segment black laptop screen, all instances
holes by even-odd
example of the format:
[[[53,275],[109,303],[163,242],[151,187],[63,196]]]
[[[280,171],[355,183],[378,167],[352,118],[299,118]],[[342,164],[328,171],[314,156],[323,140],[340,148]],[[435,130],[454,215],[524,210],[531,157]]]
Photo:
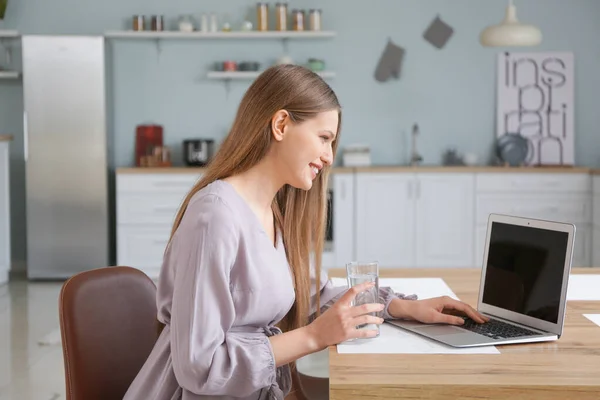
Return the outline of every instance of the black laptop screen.
[[[487,304],[557,324],[561,291],[568,240],[568,233],[536,228],[493,222],[491,231],[486,273],[482,301]]]

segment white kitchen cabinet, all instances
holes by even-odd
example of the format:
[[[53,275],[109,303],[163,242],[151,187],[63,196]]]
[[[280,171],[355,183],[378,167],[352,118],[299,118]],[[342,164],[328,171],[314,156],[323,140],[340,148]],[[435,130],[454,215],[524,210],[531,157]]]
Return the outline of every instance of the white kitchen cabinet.
[[[358,261],[378,261],[381,267],[413,267],[415,263],[415,234],[414,175],[407,173],[383,173],[359,172],[356,176],[356,227],[355,231],[356,257]]]
[[[141,270],[154,280],[158,278],[163,259],[163,254],[170,235],[175,216],[184,198],[201,175],[191,171],[180,173],[117,173],[116,182],[116,196],[117,264],[137,268]]]
[[[346,263],[354,260],[354,243],[355,209],[354,180],[354,173],[335,173],[330,176],[333,201],[332,213],[333,233],[333,238],[330,249],[326,250],[322,256],[322,265],[323,269],[336,268],[344,267]]]
[[[592,247],[593,258],[592,267],[600,267],[600,175],[594,175],[593,180],[593,243]]]
[[[416,267],[472,267],[474,263],[473,243],[474,239],[474,178],[472,174],[430,174],[422,173],[417,175],[415,181],[417,189],[415,194],[416,214]]]
[[[478,173],[476,177],[475,222],[476,242],[476,262],[481,265],[484,248],[486,230],[489,214],[493,213],[572,223],[576,225],[576,231],[573,267],[587,267],[591,265],[592,216],[591,179],[589,174],[561,173]]]
[[[474,185],[472,175],[467,174],[389,173],[357,173],[357,218],[356,239],[357,259],[362,260],[378,260],[382,268],[393,267],[470,267],[473,263],[473,197]]]
[[[344,267],[348,261],[379,261],[381,268],[422,267],[481,267],[483,255],[488,217],[491,212],[574,223],[577,228],[573,267],[600,266],[600,176],[594,177],[594,190],[591,177],[588,173],[502,172],[433,172],[405,170],[369,170],[335,172],[330,179],[333,196],[333,240],[322,255],[323,269]],[[117,173],[117,259],[119,264],[140,268],[153,278],[157,278],[175,214],[185,195],[200,176],[192,171],[161,173],[140,172]]]
[[[0,140],[0,284],[7,283],[11,260],[11,255],[10,248],[11,244],[10,237],[10,212],[9,179],[9,141]]]
[[[130,266],[140,269],[153,279],[158,278],[163,259],[163,254],[169,238],[175,216],[185,196],[201,175],[185,171],[168,173],[126,173],[122,172],[117,174],[117,198],[116,202],[117,228],[117,264]],[[323,269],[342,267],[354,258],[354,173],[349,173],[333,174],[331,185],[334,197],[333,220],[334,239],[330,249],[324,252],[322,258]]]

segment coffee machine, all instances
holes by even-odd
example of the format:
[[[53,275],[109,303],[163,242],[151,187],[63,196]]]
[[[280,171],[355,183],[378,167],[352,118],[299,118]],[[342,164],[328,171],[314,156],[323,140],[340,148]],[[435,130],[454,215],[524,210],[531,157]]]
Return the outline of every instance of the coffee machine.
[[[186,165],[198,167],[206,166],[212,158],[214,149],[214,140],[210,139],[188,139],[183,141],[183,159]]]

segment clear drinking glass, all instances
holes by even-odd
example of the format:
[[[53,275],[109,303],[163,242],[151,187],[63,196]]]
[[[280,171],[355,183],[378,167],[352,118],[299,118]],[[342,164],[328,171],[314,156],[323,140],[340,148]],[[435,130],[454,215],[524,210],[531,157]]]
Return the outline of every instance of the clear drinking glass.
[[[347,277],[349,288],[367,282],[375,282],[375,285],[371,288],[358,294],[357,295],[352,303],[352,306],[374,303],[379,303],[379,273],[378,262],[361,262],[355,261],[346,264],[347,273]],[[377,336],[379,336],[379,324],[363,324],[356,327],[359,329],[377,330]],[[375,312],[370,314],[378,317],[382,317],[382,312]]]

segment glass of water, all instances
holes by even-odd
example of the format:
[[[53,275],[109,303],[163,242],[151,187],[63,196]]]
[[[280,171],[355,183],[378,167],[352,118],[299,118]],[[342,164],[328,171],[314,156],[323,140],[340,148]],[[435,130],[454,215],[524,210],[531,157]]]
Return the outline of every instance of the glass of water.
[[[358,294],[357,295],[352,303],[352,306],[356,306],[364,304],[379,303],[379,273],[378,262],[361,262],[356,261],[346,264],[348,282],[349,288],[367,282],[375,282],[375,285],[371,288]],[[377,330],[377,336],[379,336],[379,324],[363,324],[356,327],[359,329]],[[382,317],[383,312],[375,312],[370,314],[378,317]]]

